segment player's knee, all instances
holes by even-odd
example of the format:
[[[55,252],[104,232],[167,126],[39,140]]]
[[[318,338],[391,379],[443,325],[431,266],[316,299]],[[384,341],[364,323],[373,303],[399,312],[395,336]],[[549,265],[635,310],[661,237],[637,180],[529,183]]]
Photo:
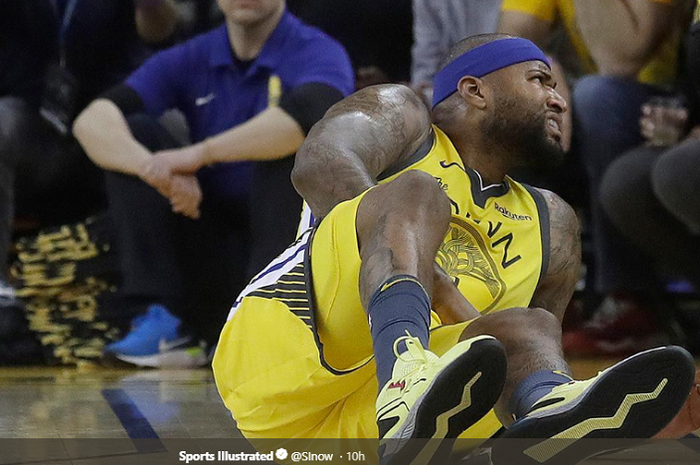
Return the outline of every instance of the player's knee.
[[[466,339],[483,334],[491,335],[505,343],[524,343],[528,341],[546,339],[561,339],[561,325],[558,319],[550,312],[541,308],[518,307],[497,312],[478,318],[465,329],[462,339]]]
[[[536,329],[541,333],[556,336],[560,336],[562,331],[561,323],[557,317],[549,311],[542,308],[533,307],[535,308],[528,308],[523,312],[527,321],[527,326],[532,329]]]
[[[395,200],[414,211],[419,211],[432,217],[436,220],[442,220],[449,221],[451,209],[449,199],[433,176],[427,173],[416,170],[412,170],[404,173],[391,182],[394,189]]]
[[[498,326],[502,325],[507,328],[511,332],[511,336],[528,339],[544,334],[556,336],[561,334],[561,325],[558,319],[550,312],[544,309],[535,307],[531,308],[521,307],[523,308],[514,308],[498,313],[502,321],[493,321]]]

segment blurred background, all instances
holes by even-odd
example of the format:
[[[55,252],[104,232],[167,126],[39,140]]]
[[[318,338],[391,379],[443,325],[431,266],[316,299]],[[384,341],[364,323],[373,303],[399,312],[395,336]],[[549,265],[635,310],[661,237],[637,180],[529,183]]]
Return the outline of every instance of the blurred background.
[[[344,47],[352,64],[356,89],[385,82],[408,85],[429,103],[432,93],[432,80],[450,46],[468,35],[499,31],[534,40],[553,60],[559,90],[570,104],[566,127],[568,157],[563,165],[548,172],[513,172],[513,178],[555,191],[574,207],[582,224],[583,260],[579,282],[564,324],[564,348],[572,357],[618,357],[661,344],[676,343],[700,354],[700,122],[697,111],[700,94],[700,6],[696,0],[642,0],[611,2],[564,0],[287,0],[287,10],[309,25],[317,27]],[[134,299],[122,292],[126,269],[114,216],[103,173],[90,161],[71,133],[72,120],[93,100],[119,84],[154,55],[220,26],[225,18],[215,0],[0,0],[0,249],[0,366],[90,366],[106,364],[103,348],[125,336],[139,317],[156,318],[155,299]],[[211,309],[203,305],[171,320],[181,334],[184,320],[198,329],[187,350],[201,350],[200,358],[174,366],[189,368],[205,365],[227,308]],[[187,118],[177,111],[166,111],[159,119],[175,140],[185,145],[194,140]],[[237,224],[247,232],[252,220],[241,214]],[[248,268],[247,257],[234,260],[241,271]]]

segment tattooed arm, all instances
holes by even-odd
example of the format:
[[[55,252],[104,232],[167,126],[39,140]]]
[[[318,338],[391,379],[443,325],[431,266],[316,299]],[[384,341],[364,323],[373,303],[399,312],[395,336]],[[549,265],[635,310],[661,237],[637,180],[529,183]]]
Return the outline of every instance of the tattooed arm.
[[[430,116],[427,109],[418,96],[407,87],[396,85],[382,85],[365,88],[331,107],[322,120],[313,127],[297,154],[292,179],[295,187],[308,204],[316,217],[324,217],[336,204],[354,197],[375,184],[377,176],[392,165],[414,153],[430,134]]]
[[[562,321],[568,304],[573,294],[580,273],[581,261],[581,245],[579,225],[578,220],[572,208],[562,199],[554,193],[542,189],[538,189],[543,195],[547,203],[550,219],[550,253],[547,273],[543,278],[536,289],[530,306],[543,308],[551,312]]]

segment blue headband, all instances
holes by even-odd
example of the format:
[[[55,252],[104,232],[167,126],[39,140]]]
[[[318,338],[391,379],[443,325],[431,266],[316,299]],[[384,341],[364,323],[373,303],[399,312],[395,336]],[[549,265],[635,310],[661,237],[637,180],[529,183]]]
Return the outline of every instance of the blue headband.
[[[551,67],[550,63],[546,56],[535,44],[528,40],[520,38],[504,38],[477,47],[465,53],[446,66],[434,77],[433,108],[457,91],[457,85],[464,76],[473,76],[479,78],[498,70],[519,63],[529,61],[541,61]]]

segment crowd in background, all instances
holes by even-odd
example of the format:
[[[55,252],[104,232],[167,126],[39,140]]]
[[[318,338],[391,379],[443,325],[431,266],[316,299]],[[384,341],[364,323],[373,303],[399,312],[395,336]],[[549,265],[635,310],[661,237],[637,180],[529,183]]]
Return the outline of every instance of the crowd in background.
[[[115,329],[97,343],[102,357],[141,366],[203,366],[231,304],[246,282],[294,239],[302,202],[288,180],[294,154],[313,125],[335,103],[358,88],[381,83],[404,83],[430,103],[434,76],[452,44],[475,33],[503,32],[530,39],[549,54],[560,93],[570,103],[563,130],[568,157],[563,165],[549,172],[514,172],[514,178],[553,190],[574,206],[584,226],[584,270],[565,322],[564,347],[572,355],[621,355],[671,340],[698,350],[700,346],[700,125],[698,114],[700,91],[700,3],[696,0],[642,0],[617,2],[582,0],[259,0],[251,13],[236,0],[4,0],[0,10],[0,262],[0,327],[0,364],[47,362],[46,348],[57,325],[54,313],[67,312],[61,305],[50,312],[48,334],[23,320],[27,299],[9,265],[17,256],[17,238],[97,215],[108,216],[119,276],[110,299],[100,300],[99,319]]]

